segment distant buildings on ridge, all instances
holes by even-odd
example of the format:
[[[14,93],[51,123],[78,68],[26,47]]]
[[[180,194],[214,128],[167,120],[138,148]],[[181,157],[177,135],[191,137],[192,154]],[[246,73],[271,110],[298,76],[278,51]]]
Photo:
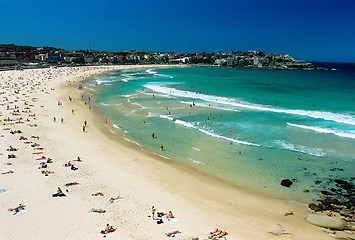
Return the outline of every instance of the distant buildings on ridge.
[[[245,52],[239,51],[212,53],[201,52],[193,53],[154,52],[134,50],[126,51],[100,51],[78,50],[69,51],[52,47],[42,47],[22,46],[11,44],[0,44],[0,68],[29,67],[61,66],[82,65],[124,64],[193,64],[222,66],[237,67],[260,68],[293,69],[314,69],[313,65],[304,61],[299,61],[286,54],[269,53],[258,51],[249,51]]]

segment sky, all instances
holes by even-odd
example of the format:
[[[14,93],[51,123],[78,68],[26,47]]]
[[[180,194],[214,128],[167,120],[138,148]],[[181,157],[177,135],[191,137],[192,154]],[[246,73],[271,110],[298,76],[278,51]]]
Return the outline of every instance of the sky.
[[[90,44],[92,50],[105,50],[120,51],[133,49],[154,51],[195,52],[220,52],[256,50],[272,53],[289,54],[299,60],[314,61],[343,62],[355,62],[355,0],[169,0],[0,0],[0,43],[13,43],[19,45],[42,46],[51,46],[70,50],[81,49],[88,49]]]

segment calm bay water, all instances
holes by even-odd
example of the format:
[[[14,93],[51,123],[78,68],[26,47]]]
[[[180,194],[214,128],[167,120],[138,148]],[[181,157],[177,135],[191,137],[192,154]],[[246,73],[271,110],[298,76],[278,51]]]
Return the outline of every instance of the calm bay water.
[[[129,71],[114,71],[85,81],[83,86],[112,125],[112,132],[142,146],[160,157],[164,161],[177,161],[229,182],[246,188],[284,198],[306,201],[317,198],[320,191],[327,187],[324,183],[328,179],[340,178],[351,181],[355,171],[355,71],[351,69],[331,71],[321,71],[246,69],[203,67],[174,67],[167,68],[144,69]],[[293,185],[289,188],[280,187],[280,181],[285,178],[292,179]],[[165,151],[159,150],[162,144]]]

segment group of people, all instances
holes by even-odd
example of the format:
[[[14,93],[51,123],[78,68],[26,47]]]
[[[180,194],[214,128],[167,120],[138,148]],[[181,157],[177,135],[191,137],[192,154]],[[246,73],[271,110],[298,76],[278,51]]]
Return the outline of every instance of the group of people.
[[[219,239],[228,235],[228,233],[227,232],[217,228],[212,232],[211,231],[209,237],[213,239]]]

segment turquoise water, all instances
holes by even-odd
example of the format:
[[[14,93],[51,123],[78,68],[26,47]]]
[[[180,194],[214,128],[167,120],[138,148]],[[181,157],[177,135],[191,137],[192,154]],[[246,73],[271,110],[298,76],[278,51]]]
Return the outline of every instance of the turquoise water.
[[[306,201],[317,198],[326,186],[318,183],[324,183],[329,179],[339,178],[349,180],[355,173],[355,71],[320,71],[248,69],[206,67],[175,67],[133,70],[129,71],[113,71],[84,82],[84,88],[91,96],[93,102],[109,120],[113,133],[137,144],[152,152],[164,161],[175,161],[242,187],[284,198]],[[285,178],[292,179],[293,184],[290,188],[280,187],[280,181]],[[162,144],[165,150],[160,150]]]

